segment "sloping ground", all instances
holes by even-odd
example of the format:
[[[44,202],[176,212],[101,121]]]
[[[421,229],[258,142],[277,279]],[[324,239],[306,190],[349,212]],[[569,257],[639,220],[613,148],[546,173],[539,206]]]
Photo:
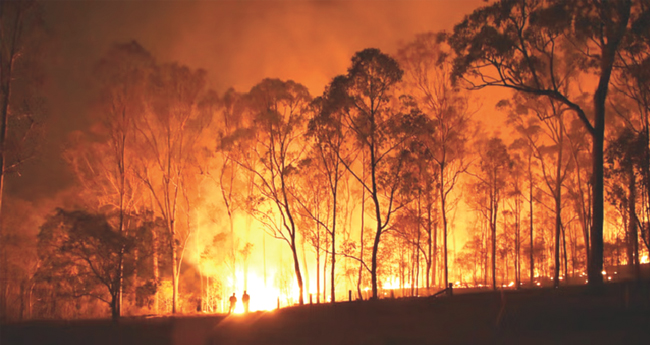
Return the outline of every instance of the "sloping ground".
[[[465,294],[452,297],[387,300],[347,303],[289,308],[271,313],[246,317],[238,316],[227,318],[214,329],[208,343],[215,345],[242,344],[493,344],[650,344],[650,295],[647,288],[607,285],[603,291],[593,292],[581,286],[556,290],[546,289],[518,292]]]
[[[204,345],[209,333],[225,316],[196,316],[174,317],[140,318],[124,318],[115,323],[108,320],[35,321],[4,325],[0,325],[0,345],[150,345],[172,345],[176,344],[189,345]]]
[[[454,297],[393,299],[287,308],[265,313],[260,312],[247,315],[170,317],[147,319],[125,319],[116,324],[106,320],[88,321],[33,322],[5,325],[0,330],[0,345],[29,344],[140,344],[218,345],[241,344],[495,344],[650,344],[650,290],[648,283],[641,285],[608,284],[601,291],[592,291],[584,287],[462,294],[458,290]]]

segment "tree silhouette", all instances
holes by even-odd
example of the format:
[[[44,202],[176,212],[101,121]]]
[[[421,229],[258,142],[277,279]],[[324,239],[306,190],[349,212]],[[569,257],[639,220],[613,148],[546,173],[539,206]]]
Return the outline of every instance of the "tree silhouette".
[[[137,161],[135,123],[144,111],[145,105],[144,97],[150,71],[154,63],[150,54],[134,41],[126,44],[115,45],[97,66],[97,76],[101,87],[98,116],[102,120],[96,127],[92,136],[87,136],[79,132],[75,134],[64,153],[64,157],[72,168],[79,183],[83,187],[84,199],[93,210],[117,212],[116,222],[113,226],[122,234],[129,225],[127,216],[144,208],[142,197],[143,192],[141,181],[134,175],[134,165]],[[117,315],[121,315],[123,277],[118,288]]]
[[[555,259],[554,284],[557,288],[559,283],[560,261],[560,237],[564,225],[562,221],[562,187],[570,167],[570,160],[566,156],[566,132],[563,113],[569,110],[551,99],[523,97],[519,97],[515,97],[517,104],[509,116],[509,120],[514,124],[516,130],[527,140],[527,144],[532,150],[532,154],[540,164],[540,170],[547,193],[554,203],[553,211],[555,215],[555,230],[554,255]]]
[[[308,91],[303,85],[290,81],[283,81],[276,79],[265,79],[251,89],[246,96],[246,110],[252,120],[247,127],[242,128],[223,140],[223,146],[235,150],[244,150],[235,155],[237,164],[255,176],[253,181],[255,193],[249,197],[247,209],[265,228],[270,235],[287,243],[292,252],[294,272],[300,292],[299,304],[304,304],[303,289],[303,282],[298,255],[297,239],[298,229],[297,219],[299,206],[295,199],[299,176],[299,165],[306,153],[306,148],[303,142],[311,97]]]
[[[637,199],[637,184],[638,176],[642,176],[647,147],[646,144],[647,140],[642,133],[637,134],[628,128],[623,128],[617,138],[610,143],[606,151],[606,173],[609,180],[609,195],[612,202],[623,209],[623,220],[626,226],[625,236],[627,260],[627,264],[634,266],[636,279],[640,278],[640,270],[638,229],[641,229],[642,238],[647,248],[649,243],[636,209]]]
[[[591,245],[591,262],[589,266],[589,285],[602,285],[603,249],[603,156],[607,94],[616,58],[624,38],[630,27],[631,0],[607,1],[576,0],[572,1],[525,1],[503,0],[477,10],[455,26],[450,42],[457,54],[454,64],[454,75],[465,79],[475,88],[497,86],[512,89],[533,95],[549,97],[569,107],[579,118],[592,136],[593,201]],[[598,80],[593,96],[594,113],[592,118],[564,86],[568,76],[576,73],[593,73]],[[645,17],[639,14],[639,22]]]
[[[480,159],[477,172],[473,174],[477,180],[473,187],[472,192],[475,198],[474,203],[476,208],[488,222],[490,234],[492,284],[495,291],[497,287],[496,283],[497,229],[499,211],[499,207],[506,195],[506,184],[512,164],[507,148],[500,138],[495,136],[476,143],[480,148],[479,153]]]
[[[312,159],[318,161],[314,165],[321,173],[326,182],[326,186],[329,196],[325,198],[327,211],[331,216],[331,222],[328,218],[323,222],[319,221],[331,238],[330,244],[331,266],[330,274],[331,290],[331,302],[335,304],[335,278],[336,256],[336,242],[337,226],[340,221],[338,214],[341,207],[339,203],[340,195],[340,187],[346,174],[342,161],[351,162],[351,150],[346,144],[345,140],[348,135],[344,132],[345,128],[342,124],[341,118],[343,114],[336,103],[335,95],[330,94],[330,90],[325,90],[323,96],[314,100],[313,105],[315,113],[309,124],[309,130],[308,135],[313,139]],[[309,212],[313,215],[316,212]]]
[[[40,279],[46,279],[53,283],[57,280],[65,281],[68,288],[67,295],[74,298],[88,296],[101,300],[109,305],[113,319],[118,319],[120,310],[119,301],[122,284],[122,280],[132,274],[136,265],[132,262],[125,266],[125,258],[132,253],[136,245],[137,235],[148,227],[147,223],[139,222],[139,228],[127,233],[120,231],[109,224],[109,216],[102,214],[95,214],[82,211],[67,211],[58,209],[41,227],[38,237],[38,253],[43,263],[39,270]]]
[[[449,213],[453,211],[459,199],[452,194],[463,173],[467,170],[469,163],[468,154],[466,146],[472,134],[472,126],[470,118],[472,114],[469,104],[469,97],[466,91],[461,90],[454,86],[451,79],[452,67],[451,48],[443,42],[442,35],[429,33],[417,36],[415,40],[407,45],[398,52],[398,58],[405,71],[404,83],[418,104],[419,108],[427,115],[433,128],[421,140],[426,149],[427,157],[436,171],[437,198],[440,204],[440,215],[442,219],[444,274],[443,286],[448,286],[448,247],[447,243],[449,222]]]
[[[356,147],[366,159],[359,163],[364,164],[368,175],[366,179],[352,164],[343,159],[340,160],[353,177],[369,195],[373,202],[376,225],[372,253],[371,266],[372,294],[373,298],[378,298],[377,281],[378,262],[377,257],[382,233],[388,228],[393,214],[406,204],[397,200],[401,182],[399,175],[403,172],[405,159],[408,155],[405,144],[412,132],[412,125],[419,114],[414,114],[408,109],[400,109],[399,104],[391,95],[404,74],[394,59],[378,50],[370,48],[356,53],[352,59],[352,64],[346,75],[335,78],[329,86],[332,99],[343,113],[341,120],[343,125],[351,132]]]
[[[156,208],[165,223],[169,238],[169,245],[172,274],[172,313],[176,313],[177,305],[178,282],[180,275],[180,269],[186,242],[192,230],[179,221],[179,210],[182,211],[183,199],[187,200],[188,181],[196,164],[195,160],[198,144],[211,119],[212,113],[202,111],[202,107],[211,105],[202,98],[207,94],[205,90],[205,71],[192,69],[174,63],[158,66],[150,76],[147,86],[147,111],[136,123],[140,153],[140,159],[136,167],[136,173],[149,190]],[[184,216],[189,218],[189,213],[185,212]]]

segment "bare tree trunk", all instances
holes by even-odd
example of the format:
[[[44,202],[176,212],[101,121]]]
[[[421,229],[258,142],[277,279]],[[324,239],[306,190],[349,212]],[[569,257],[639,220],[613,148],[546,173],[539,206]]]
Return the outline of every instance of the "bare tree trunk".
[[[554,251],[555,257],[554,280],[553,284],[556,289],[559,285],[559,273],[561,268],[560,257],[560,234],[562,230],[561,205],[561,201],[562,177],[561,173],[562,169],[563,143],[563,136],[564,132],[561,112],[558,116],[560,131],[559,129],[558,151],[557,158],[554,194],[555,208],[555,246]]]
[[[377,223],[377,227],[373,244],[371,264],[371,271],[372,293],[372,298],[377,300],[378,296],[377,265],[377,261],[378,247],[380,242],[381,230],[381,219],[379,211],[379,204],[377,199],[373,197],[375,202],[376,210],[376,215],[378,218]]]
[[[634,265],[635,278],[638,282],[640,278],[640,270],[638,246],[637,221],[636,210],[636,178],[633,165],[631,163],[628,173],[628,181],[629,183],[628,188],[629,192],[628,199],[628,232],[627,230],[628,238],[627,249],[628,265]]]
[[[378,292],[377,269],[378,268],[377,261],[378,249],[382,232],[382,221],[377,182],[375,153],[374,148],[374,141],[370,148],[371,178],[371,182],[372,190],[371,195],[375,208],[376,230],[373,244],[371,262],[371,275],[372,295],[372,299],[378,299]],[[374,126],[374,116],[371,121],[372,126]]]
[[[441,212],[443,229],[443,253],[444,275],[443,286],[446,288],[448,285],[448,259],[447,236],[447,219],[446,210],[445,185],[444,172],[445,166],[444,161],[440,163],[440,171],[439,190],[441,206]]]
[[[564,269],[564,279],[568,279],[568,269],[567,250],[566,239],[565,228],[563,225],[561,229],[562,231],[562,237],[563,249]],[[565,280],[565,282],[568,282],[568,280]]]
[[[498,202],[496,199],[496,172],[494,172],[494,176],[495,182],[491,187],[490,205],[491,203],[490,214],[490,219],[491,241],[491,258],[492,280],[493,290],[497,290],[496,277],[496,232],[498,209]]]
[[[434,286],[438,287],[439,286],[437,273],[437,265],[438,267],[437,258],[438,254],[437,247],[437,238],[438,234],[437,229],[438,231],[437,225],[438,225],[437,221],[434,220],[433,229],[433,234],[432,236],[433,240],[432,269],[432,279]]]
[[[320,275],[321,277],[320,270],[320,237],[318,234],[317,238],[316,255],[316,273],[317,287],[316,291],[317,291],[316,295],[317,303],[320,303]],[[320,228],[320,225],[316,225],[318,229]],[[320,235],[320,231],[319,229],[318,232]]]
[[[336,253],[336,236],[337,214],[338,183],[338,163],[336,166],[335,164],[336,174],[333,191],[333,206],[332,227],[332,231],[331,236],[332,240],[331,255],[331,276],[330,280],[331,284],[331,303],[335,303],[335,275]],[[325,299],[325,292],[324,294],[323,294]],[[325,275],[325,268],[324,273]],[[324,285],[325,288],[325,282]]]
[[[515,277],[516,289],[521,289],[521,258],[520,254],[521,240],[521,202],[521,192],[518,186],[518,193],[516,197],[515,204],[515,241]]]
[[[416,290],[416,295],[419,295],[419,284],[420,262],[420,250],[421,228],[420,230],[421,222],[421,191],[418,194],[418,210],[417,227],[416,225],[417,233],[417,239],[416,252],[417,250],[416,259],[416,276],[415,280]]]
[[[177,273],[177,260],[175,235],[176,235],[173,222],[169,222],[168,224],[170,232],[170,244],[172,271],[172,314],[175,314],[177,310],[178,278]]]
[[[362,195],[361,220],[360,243],[360,260],[363,261],[364,259],[364,244],[365,210],[365,188],[362,188]],[[360,262],[358,270],[357,291],[359,299],[363,299],[361,288],[363,269],[363,262]]]
[[[159,312],[159,303],[158,292],[160,285],[159,269],[158,260],[158,237],[155,229],[152,229],[152,263],[153,277],[154,283],[156,287],[153,298],[154,298],[154,312],[157,313]]]
[[[428,257],[426,271],[426,282],[427,292],[430,293],[431,283],[431,274],[433,258],[432,255],[433,251],[432,250],[432,233],[431,206],[431,202],[427,201],[427,247]]]
[[[323,287],[322,293],[323,299],[324,304],[327,300],[327,293],[326,274],[328,253],[326,249],[323,265],[323,283],[322,287]],[[332,303],[334,303],[334,298],[332,295]],[[331,284],[333,285],[334,281],[332,280]]]
[[[531,161],[532,155],[529,155],[528,169],[529,171],[529,212],[530,242],[530,284],[532,288],[534,285],[534,219],[533,196],[533,181]]]
[[[303,293],[304,293],[303,288],[303,284],[301,272],[299,264],[299,260],[297,254],[297,250],[295,240],[295,231],[294,234],[291,239],[291,243],[292,255],[294,263],[294,271],[298,285],[300,294],[299,297],[299,305],[303,305],[304,304]]]

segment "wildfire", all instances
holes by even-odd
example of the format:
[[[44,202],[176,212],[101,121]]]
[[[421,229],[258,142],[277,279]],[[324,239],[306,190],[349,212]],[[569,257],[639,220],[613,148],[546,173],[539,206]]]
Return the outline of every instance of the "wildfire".
[[[396,277],[392,277],[392,279],[387,280],[383,285],[383,289],[399,289],[400,287],[400,282],[398,278]]]
[[[221,285],[220,292],[216,292],[219,306],[217,309],[206,309],[207,312],[228,312],[229,298],[234,293],[237,300],[234,312],[238,314],[245,312],[242,297],[245,291],[250,297],[249,308],[249,312],[274,310],[281,306],[285,306],[291,304],[293,300],[291,297],[299,293],[296,291],[281,292],[279,288],[272,283],[273,279],[269,279],[274,275],[269,273],[269,278],[266,282],[263,275],[254,270],[250,270],[244,274],[244,270],[238,269],[235,275],[235,281],[216,265],[212,262],[208,261],[201,264],[201,268],[204,275],[211,277],[221,277],[225,278]]]
[[[250,297],[249,312],[259,311],[269,311],[277,309],[279,304],[286,305],[291,298],[280,292],[278,288],[269,284],[265,284],[263,277],[262,277],[254,272],[248,272],[246,288],[238,288],[235,292],[238,300],[235,309],[234,313],[244,313],[244,306],[242,302],[242,295],[245,290]],[[244,275],[242,271],[237,274],[238,280],[238,284],[235,286],[243,287]]]
[[[643,255],[640,259],[640,263],[645,264],[650,263],[649,256],[647,255]]]

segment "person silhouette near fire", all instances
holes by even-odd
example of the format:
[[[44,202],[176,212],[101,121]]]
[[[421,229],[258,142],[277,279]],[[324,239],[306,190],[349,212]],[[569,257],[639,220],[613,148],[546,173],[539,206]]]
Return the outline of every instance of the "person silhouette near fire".
[[[250,297],[245,290],[242,296],[242,301],[244,308],[244,312],[247,313],[249,312],[249,309]]]
[[[230,314],[233,312],[234,312],[237,300],[237,299],[234,292],[231,297],[229,299],[229,310],[228,314]]]

